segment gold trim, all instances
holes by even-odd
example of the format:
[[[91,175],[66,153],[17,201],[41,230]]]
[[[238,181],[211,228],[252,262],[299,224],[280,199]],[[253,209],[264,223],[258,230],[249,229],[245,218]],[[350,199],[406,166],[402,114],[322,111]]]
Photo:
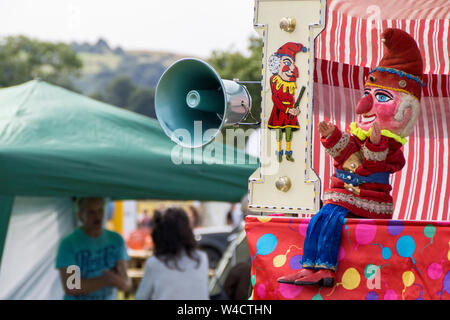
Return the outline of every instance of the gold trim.
[[[338,156],[339,156],[340,152],[346,148],[350,140],[350,136],[345,132],[343,132],[341,137],[338,141],[333,147],[325,149],[328,154],[334,158]]]
[[[300,129],[299,128],[299,126],[291,125],[280,126],[276,126],[268,125],[268,128],[279,129],[283,129],[287,127],[294,128]]]
[[[410,92],[406,90],[397,88],[390,87],[384,86],[379,85],[367,82],[366,82],[364,86],[369,86],[378,87],[384,89],[396,91],[405,93],[412,96],[413,97],[417,100],[420,101],[419,98],[414,95]]]
[[[385,150],[381,151],[372,151],[367,148],[366,145],[362,145],[361,150],[365,158],[365,159],[375,161],[384,161],[386,160],[389,149],[387,147]]]
[[[378,201],[364,199],[357,197],[352,194],[348,194],[340,193],[332,191],[324,192],[323,201],[331,200],[337,202],[344,202],[370,212],[373,212],[377,214],[393,214],[393,203],[377,202]]]
[[[363,161],[363,157],[360,151],[358,150],[349,156],[345,161],[343,165],[343,169],[350,172],[353,172],[361,165]]]
[[[344,183],[344,188],[348,191],[359,196],[360,194],[360,188],[356,186],[354,186],[350,184]]]

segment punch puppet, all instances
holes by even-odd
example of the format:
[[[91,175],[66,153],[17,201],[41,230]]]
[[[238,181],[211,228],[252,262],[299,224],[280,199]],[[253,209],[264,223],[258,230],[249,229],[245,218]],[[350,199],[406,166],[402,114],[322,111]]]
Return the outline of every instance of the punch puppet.
[[[369,71],[364,88],[364,93],[356,107],[356,122],[350,123],[350,133],[341,131],[336,125],[322,121],[318,126],[322,144],[328,154],[334,158],[335,173],[331,178],[330,188],[323,193],[324,206],[310,220],[304,242],[301,270],[279,278],[277,282],[301,285],[314,285],[333,286],[334,282],[343,221],[346,216],[375,219],[391,219],[393,212],[393,200],[390,194],[392,188],[388,176],[402,169],[405,163],[402,146],[406,141],[406,137],[411,133],[419,115],[422,84],[423,61],[418,47],[414,39],[407,33],[401,30],[391,28],[384,31],[381,40],[384,45],[384,55],[378,66]]]
[[[277,130],[277,134],[276,138],[278,146],[276,153],[279,163],[283,158],[284,153],[287,160],[293,162],[294,160],[291,148],[292,132],[299,129],[298,116],[300,111],[294,97],[296,86],[296,81],[299,76],[299,72],[295,62],[295,57],[298,52],[307,52],[307,48],[300,43],[288,42],[281,47],[273,54],[269,57],[269,69],[273,75],[270,77],[270,83],[272,95],[273,107],[268,123],[268,129]],[[285,153],[282,148],[283,133],[285,133],[286,148]]]

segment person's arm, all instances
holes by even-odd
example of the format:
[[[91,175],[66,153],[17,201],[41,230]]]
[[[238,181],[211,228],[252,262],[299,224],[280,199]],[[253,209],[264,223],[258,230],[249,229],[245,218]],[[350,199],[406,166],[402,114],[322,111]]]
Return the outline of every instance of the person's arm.
[[[68,283],[69,277],[73,274],[67,271],[67,267],[59,269],[63,288],[65,293],[68,295],[76,296],[79,295],[85,295],[94,292],[103,288],[111,285],[108,276],[104,275],[97,277],[88,279],[82,278],[80,280],[80,284],[79,288],[71,288]]]
[[[145,270],[144,275],[139,285],[135,295],[135,299],[138,300],[151,300],[153,291],[153,283],[151,267],[150,258],[148,259],[145,265]]]
[[[230,300],[235,300],[236,292],[239,282],[239,274],[236,274],[236,272],[237,268],[233,267],[226,278],[223,287],[224,291]]]
[[[128,268],[128,260],[130,259],[127,252],[127,248],[124,240],[121,235],[116,233],[116,241],[118,241],[119,250],[119,254],[116,258],[116,263],[113,270],[105,271],[102,272],[112,281],[112,286],[122,291],[126,292],[131,290],[132,286],[132,280],[128,276],[127,270]]]
[[[73,296],[80,295],[85,295],[103,288],[109,286],[108,278],[104,275],[94,278],[87,279],[85,278],[81,278],[81,275],[74,275],[73,272],[67,272],[67,269],[71,266],[77,266],[77,261],[75,258],[75,251],[73,247],[73,242],[65,238],[59,245],[56,261],[56,267],[59,271],[61,281],[65,294]],[[79,283],[77,283],[78,280],[73,278],[73,276],[80,276]]]
[[[126,260],[122,260],[118,261],[115,267],[115,271],[106,271],[102,272],[111,280],[113,286],[118,289],[126,292],[131,290],[132,286],[132,282],[127,273],[128,263]]]

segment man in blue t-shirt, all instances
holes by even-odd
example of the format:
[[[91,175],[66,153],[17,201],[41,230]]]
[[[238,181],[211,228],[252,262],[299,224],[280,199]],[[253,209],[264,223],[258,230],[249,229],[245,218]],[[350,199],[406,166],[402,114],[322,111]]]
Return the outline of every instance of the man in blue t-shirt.
[[[92,300],[106,300],[115,299],[115,288],[125,291],[130,290],[132,285],[131,280],[127,275],[127,263],[129,259],[123,238],[118,233],[103,229],[104,203],[103,198],[80,198],[78,202],[78,216],[83,224],[62,240],[59,246],[55,268],[59,269],[63,287],[65,292],[64,299],[69,300],[87,299]]]

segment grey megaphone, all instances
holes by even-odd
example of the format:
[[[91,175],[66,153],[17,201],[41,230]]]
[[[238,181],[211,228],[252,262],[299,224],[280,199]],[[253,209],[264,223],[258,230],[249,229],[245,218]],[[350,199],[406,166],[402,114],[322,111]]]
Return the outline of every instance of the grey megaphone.
[[[194,148],[203,146],[211,142],[224,126],[237,124],[244,120],[250,112],[251,104],[251,97],[245,86],[231,80],[223,80],[211,66],[205,62],[197,59],[190,58],[178,60],[165,71],[158,83],[155,96],[155,109],[158,120],[165,133],[176,143],[185,147]]]

